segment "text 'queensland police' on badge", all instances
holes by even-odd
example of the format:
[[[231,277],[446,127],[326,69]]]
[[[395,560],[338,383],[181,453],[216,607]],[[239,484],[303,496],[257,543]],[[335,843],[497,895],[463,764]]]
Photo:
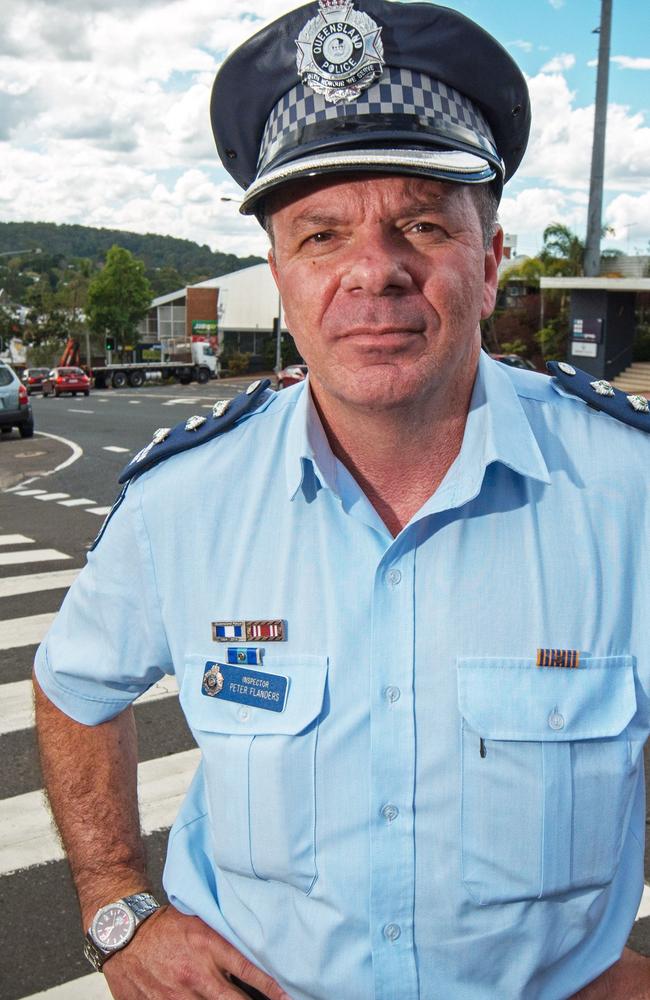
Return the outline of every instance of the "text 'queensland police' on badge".
[[[319,0],[320,13],[308,21],[296,41],[298,49],[297,68],[303,82],[332,103],[354,100],[377,79],[381,76],[384,64],[381,37],[381,29],[369,15],[354,10],[353,4],[342,0]]]

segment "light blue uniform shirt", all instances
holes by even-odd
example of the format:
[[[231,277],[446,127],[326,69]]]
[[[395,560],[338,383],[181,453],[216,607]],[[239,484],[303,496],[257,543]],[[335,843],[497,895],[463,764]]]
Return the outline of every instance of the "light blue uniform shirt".
[[[90,725],[109,718],[166,672],[177,673],[181,703],[204,757],[171,835],[164,885],[176,906],[205,920],[279,981],[295,1000],[556,1000],[570,996],[618,959],[635,917],[643,880],[644,794],[641,750],[648,730],[650,665],[648,498],[650,437],[588,407],[542,376],[508,369],[482,356],[460,453],[436,493],[394,539],[346,469],[333,457],[305,385],[274,395],[222,437],[165,461],[133,482],[38,653],[38,679],[52,700],[73,717]],[[287,641],[263,643],[262,670],[289,678],[286,708],[277,713],[202,695],[204,663],[224,658],[226,646],[211,640],[212,621],[285,619]],[[537,647],[580,650],[579,669],[536,667]]]

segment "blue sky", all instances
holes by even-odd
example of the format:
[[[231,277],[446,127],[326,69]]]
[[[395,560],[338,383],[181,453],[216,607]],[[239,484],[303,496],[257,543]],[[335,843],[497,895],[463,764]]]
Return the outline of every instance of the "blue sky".
[[[218,163],[209,126],[208,107],[212,78],[226,54],[259,27],[297,4],[285,0],[161,0],[29,0],[4,0],[0,55],[0,220],[39,220],[77,223],[182,236],[236,254],[265,253],[267,239],[254,221],[240,218],[233,203],[222,203],[222,196],[238,197],[238,189]],[[544,225],[560,220],[584,236],[593,121],[598,35],[591,33],[600,20],[600,0],[456,0],[449,4],[483,25],[508,48],[528,76],[534,121],[528,153],[516,177],[506,187],[500,213],[505,230],[517,236],[519,252],[533,254],[540,249]],[[604,219],[617,233],[605,244],[634,252],[647,251],[650,235],[650,3],[645,0],[614,0],[606,164]]]

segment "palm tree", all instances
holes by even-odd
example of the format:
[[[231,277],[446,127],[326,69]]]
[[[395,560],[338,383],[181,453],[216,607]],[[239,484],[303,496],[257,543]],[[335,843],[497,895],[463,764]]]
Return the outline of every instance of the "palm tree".
[[[565,276],[583,276],[584,242],[564,224],[555,222],[546,227],[543,234],[543,246],[539,256],[549,274]]]

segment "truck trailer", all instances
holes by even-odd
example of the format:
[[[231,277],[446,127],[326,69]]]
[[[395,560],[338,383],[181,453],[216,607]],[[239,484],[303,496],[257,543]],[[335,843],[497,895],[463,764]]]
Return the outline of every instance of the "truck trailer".
[[[110,364],[93,368],[94,383],[96,388],[104,389],[110,385],[117,389],[129,386],[133,388],[142,386],[148,377],[172,378],[184,385],[194,381],[204,385],[212,378],[219,378],[219,362],[209,341],[193,341],[187,345],[187,350],[173,351],[169,360],[157,362],[140,362],[121,364]]]

